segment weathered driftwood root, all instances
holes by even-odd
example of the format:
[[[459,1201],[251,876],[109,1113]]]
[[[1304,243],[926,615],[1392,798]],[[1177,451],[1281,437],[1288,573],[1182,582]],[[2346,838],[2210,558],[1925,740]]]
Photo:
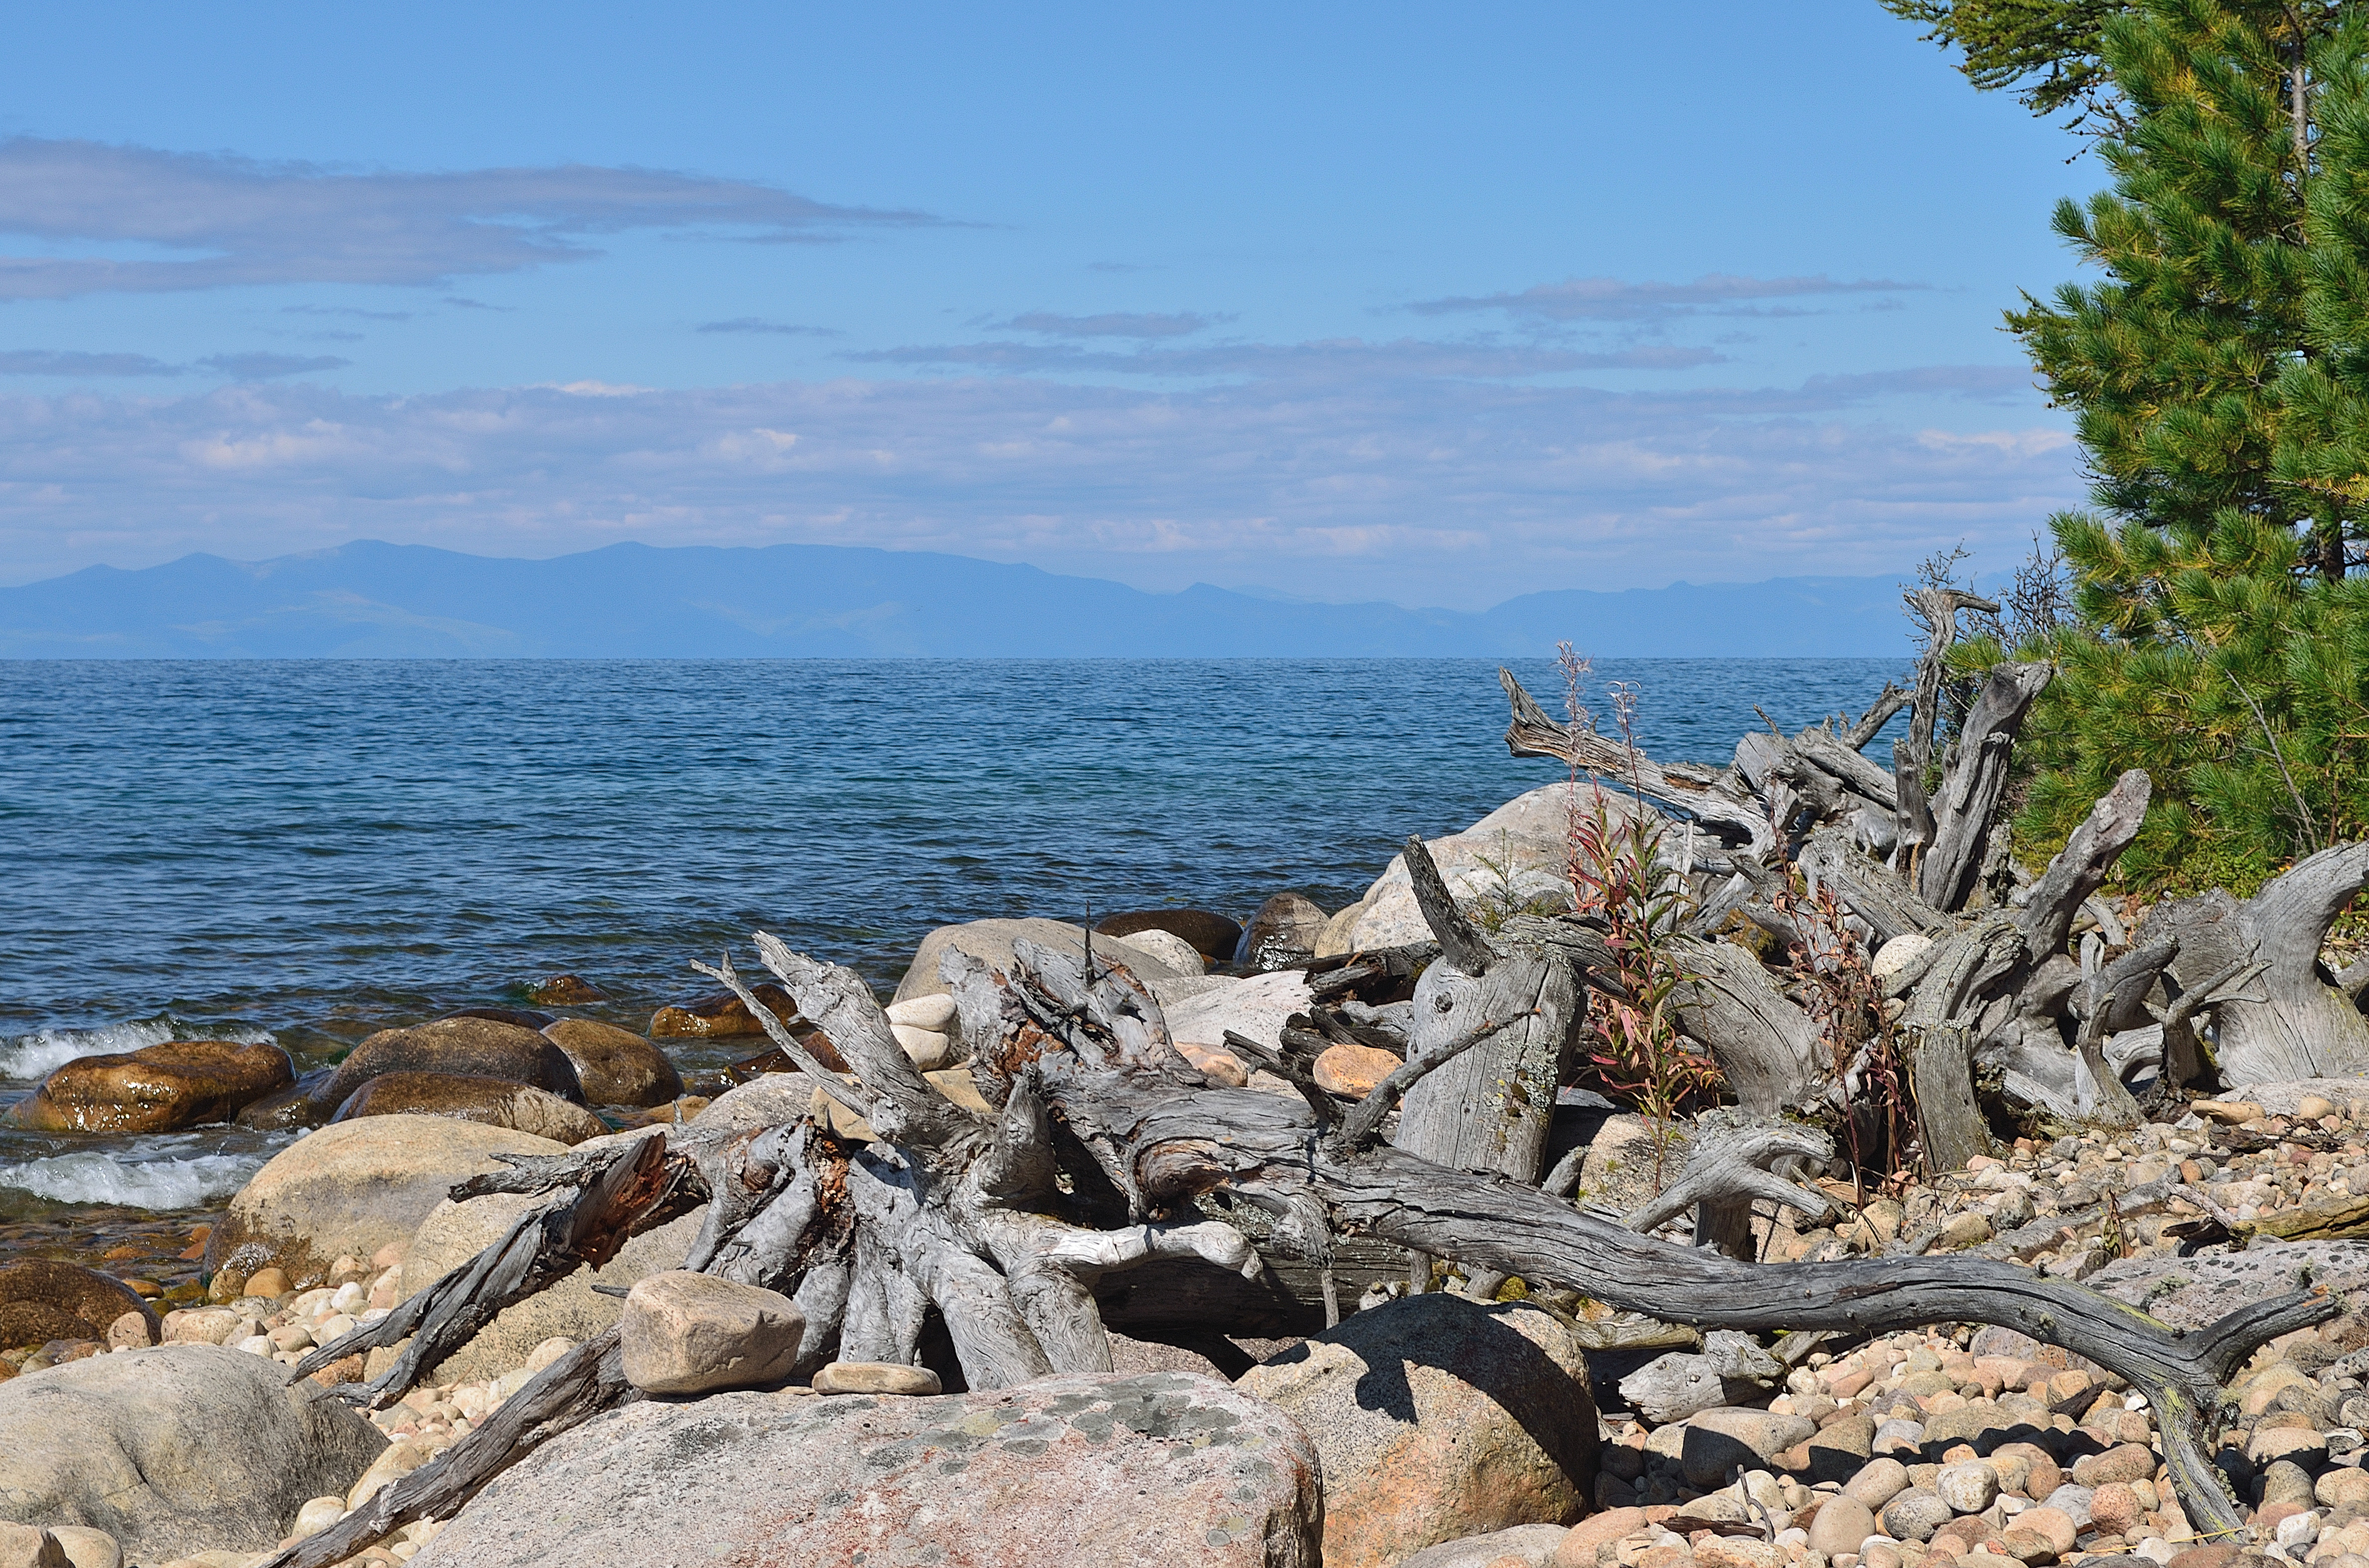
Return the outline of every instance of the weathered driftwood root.
[[[618,1332],[612,1329],[575,1347],[547,1367],[476,1428],[428,1464],[395,1481],[328,1528],[289,1546],[266,1561],[262,1568],[328,1568],[407,1525],[426,1519],[448,1519],[489,1482],[546,1443],[600,1413],[640,1397],[624,1379]]]
[[[2128,1379],[2155,1401],[2182,1503],[2200,1529],[2234,1528],[2238,1516],[2206,1460],[2204,1422],[2222,1383],[2262,1340],[2331,1315],[2336,1302],[2303,1292],[2243,1310],[2201,1333],[2184,1333],[2078,1286],[1984,1260],[1934,1257],[1761,1266],[1653,1240],[1501,1173],[1453,1170],[1367,1137],[1354,1140],[1307,1104],[1265,1093],[1213,1088],[1173,1050],[1150,994],[1124,969],[1022,944],[1010,975],[959,956],[949,960],[981,1092],[997,1112],[984,1118],[944,1100],[906,1061],[860,979],[760,937],[759,951],[800,1004],[842,1047],[882,1141],[853,1150],[802,1126],[748,1134],[735,1180],[754,1179],[762,1201],[734,1204],[744,1241],[778,1205],[806,1218],[771,1231],[761,1273],[799,1294],[824,1279],[839,1355],[913,1360],[927,1317],[943,1321],[964,1374],[975,1388],[1110,1364],[1098,1303],[1114,1284],[1160,1265],[1242,1284],[1264,1268],[1239,1230],[1207,1218],[1203,1204],[1255,1209],[1275,1243],[1322,1266],[1345,1238],[1361,1238],[1582,1292],[1614,1305],[1701,1328],[1830,1330],[1871,1333],[1937,1322],[2001,1322],[2089,1356]],[[277,1568],[326,1565],[411,1518],[450,1516],[480,1484],[536,1443],[628,1395],[606,1342],[591,1342],[548,1369],[483,1428],[337,1528],[282,1554]]]

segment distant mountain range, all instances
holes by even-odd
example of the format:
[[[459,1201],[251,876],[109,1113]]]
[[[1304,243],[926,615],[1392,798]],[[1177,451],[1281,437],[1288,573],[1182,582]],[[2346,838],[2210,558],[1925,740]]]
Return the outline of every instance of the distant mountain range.
[[[1887,578],[1803,578],[1610,592],[1561,590],[1525,594],[1481,612],[1286,601],[1200,585],[1172,594],[949,555],[795,544],[759,548],[652,547],[630,543],[538,562],[367,541],[253,564],[199,554],[140,571],[100,567],[0,591],[1,658],[1540,657],[1566,638],[1594,657],[1894,657],[1907,647],[1897,583]]]

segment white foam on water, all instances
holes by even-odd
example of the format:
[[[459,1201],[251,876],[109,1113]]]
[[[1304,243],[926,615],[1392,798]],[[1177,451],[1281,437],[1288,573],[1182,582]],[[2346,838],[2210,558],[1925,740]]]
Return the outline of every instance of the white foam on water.
[[[94,1150],[0,1165],[0,1187],[19,1188],[53,1202],[116,1205],[154,1210],[188,1209],[236,1191],[269,1157],[269,1151],[142,1160]]]
[[[0,1081],[32,1082],[40,1080],[67,1062],[83,1057],[132,1051],[177,1038],[222,1039],[248,1044],[275,1042],[269,1032],[247,1028],[210,1028],[191,1026],[168,1016],[82,1030],[45,1030],[0,1039]]]

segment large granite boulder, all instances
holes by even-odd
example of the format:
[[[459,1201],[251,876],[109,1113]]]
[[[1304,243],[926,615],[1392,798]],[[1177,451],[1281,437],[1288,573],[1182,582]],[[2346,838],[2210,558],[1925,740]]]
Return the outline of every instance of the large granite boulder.
[[[1324,1483],[1323,1559],[1327,1568],[1389,1568],[1427,1546],[1523,1524],[1571,1524],[1586,1512],[1595,1480],[1598,1424],[1583,1345],[1564,1322],[1533,1307],[1482,1304],[1448,1293],[1430,1293],[1377,1306],[1250,1369],[1237,1386],[1292,1415],[1310,1434],[1322,1459]]]
[[[266,1357],[205,1345],[175,1345],[79,1360],[0,1383],[0,1518],[33,1526],[86,1526],[114,1536],[128,1561],[159,1562],[206,1551],[266,1551],[290,1531],[299,1509],[310,1497],[344,1493],[387,1444],[368,1420],[308,1381],[286,1387],[283,1368]]]
[[[638,1034],[592,1020],[562,1017],[540,1031],[566,1053],[578,1075],[587,1104],[649,1107],[671,1102],[682,1093],[682,1082],[677,1068],[664,1051]]]
[[[143,1319],[152,1343],[161,1327],[154,1313],[136,1293],[115,1278],[82,1265],[47,1259],[30,1259],[0,1265],[0,1349],[38,1346],[55,1339],[108,1342],[111,1326],[126,1313],[137,1313]]]
[[[6,1119],[14,1126],[42,1131],[156,1133],[232,1119],[246,1106],[294,1082],[290,1057],[275,1044],[221,1041],[168,1041],[132,1051],[77,1058],[54,1070],[33,1095],[13,1106]]]
[[[440,1116],[375,1116],[335,1124],[309,1134],[272,1159],[235,1195],[211,1231],[205,1256],[206,1271],[249,1276],[268,1266],[278,1266],[299,1290],[326,1283],[331,1265],[342,1253],[366,1259],[389,1243],[406,1242],[456,1183],[501,1168],[496,1154],[557,1155],[567,1146],[528,1134]]]
[[[1287,970],[1239,979],[1214,978],[1175,996],[1175,1001],[1162,998],[1162,1013],[1172,1039],[1222,1049],[1224,1034],[1230,1029],[1273,1049],[1279,1049],[1281,1026],[1291,1014],[1305,1012],[1313,1004],[1304,971]]]
[[[338,1108],[331,1121],[343,1122],[373,1116],[420,1115],[455,1118],[525,1133],[571,1146],[607,1134],[609,1127],[587,1108],[547,1092],[503,1079],[451,1073],[394,1072],[374,1076],[356,1090]]]
[[[581,1104],[585,1098],[569,1057],[556,1043],[523,1024],[473,1015],[458,1015],[407,1028],[382,1030],[365,1038],[338,1067],[314,1096],[315,1104],[333,1110],[370,1079],[389,1072],[432,1072],[497,1078],[536,1087]]]
[[[1461,832],[1425,842],[1459,907],[1496,912],[1569,907],[1573,894],[1567,873],[1573,785],[1560,782],[1520,795]],[[1428,942],[1434,938],[1416,904],[1402,854],[1395,857],[1358,902],[1331,918],[1317,944],[1317,956]],[[1598,801],[1616,821],[1641,809],[1628,795],[1584,781],[1576,786],[1580,808],[1593,812]]]
[[[1048,947],[1073,952],[1082,951],[1087,933],[1082,925],[1042,918],[978,921],[937,928],[924,936],[892,1000],[901,1001],[949,990],[939,971],[943,956],[949,948],[957,949],[1007,971],[1013,961],[1013,943],[1024,939]],[[1146,982],[1177,978],[1180,971],[1120,938],[1097,933],[1093,940],[1095,951],[1123,964]]]
[[[690,1402],[640,1402],[560,1436],[497,1479],[413,1560],[418,1568],[641,1568],[654,1561],[817,1564],[935,1562],[992,1568],[1318,1568],[1322,1496],[1315,1448],[1293,1420],[1216,1380],[1180,1373],[1061,1375],[1000,1391],[931,1397],[729,1392]]]

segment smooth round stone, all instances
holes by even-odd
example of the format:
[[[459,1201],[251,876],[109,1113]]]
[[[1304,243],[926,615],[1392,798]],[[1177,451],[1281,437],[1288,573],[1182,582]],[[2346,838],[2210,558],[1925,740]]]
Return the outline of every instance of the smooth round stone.
[[[1872,1512],[1864,1503],[1847,1495],[1837,1495],[1821,1504],[1809,1527],[1807,1547],[1831,1559],[1843,1553],[1857,1553],[1869,1537],[1878,1533]]]
[[[292,1533],[295,1538],[302,1539],[315,1535],[335,1524],[344,1516],[346,1510],[344,1498],[333,1496],[319,1496],[307,1501],[299,1510]]]
[[[858,1362],[832,1362],[818,1369],[810,1382],[817,1393],[833,1394],[938,1395],[944,1389],[936,1373],[928,1368],[891,1363]]]
[[[1954,1516],[1948,1504],[1932,1489],[1910,1486],[1885,1505],[1881,1515],[1885,1533],[1896,1539],[1924,1541]]]
[[[1885,1457],[1872,1459],[1861,1468],[1844,1487],[1841,1494],[1858,1501],[1871,1509],[1880,1508],[1909,1485],[1909,1479],[1906,1466],[1896,1459]]]
[[[1991,1465],[1978,1460],[1944,1466],[1936,1477],[1935,1490],[1955,1515],[1977,1515],[1989,1506],[1999,1493],[1998,1476]]]

